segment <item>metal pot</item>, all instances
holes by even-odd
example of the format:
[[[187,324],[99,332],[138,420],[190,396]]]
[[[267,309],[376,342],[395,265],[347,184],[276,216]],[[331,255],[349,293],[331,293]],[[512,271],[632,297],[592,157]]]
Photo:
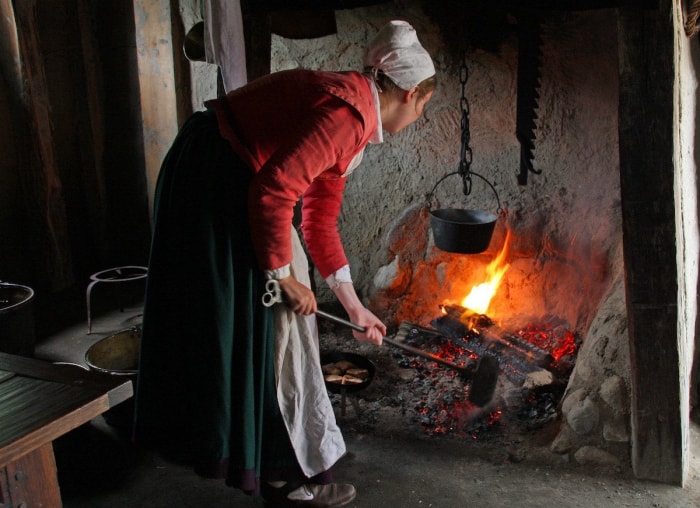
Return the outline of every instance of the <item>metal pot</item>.
[[[440,249],[451,253],[470,254],[484,252],[489,246],[498,216],[488,211],[447,208],[443,209],[430,210],[430,219],[435,245]]]
[[[204,22],[200,21],[193,26],[187,33],[183,45],[183,51],[188,60],[201,62],[206,61],[204,37]]]
[[[474,172],[462,170],[444,175],[435,185],[428,195],[428,209],[431,215],[430,220],[435,245],[440,249],[448,252],[462,254],[472,254],[484,252],[489,246],[497,219],[503,212],[498,194],[494,186],[483,176]],[[463,193],[468,196],[471,192],[471,176],[476,176],[485,182],[492,190],[498,204],[497,214],[482,210],[446,208],[431,210],[433,196],[438,185],[451,175],[460,175],[463,181]]]
[[[461,123],[461,136],[460,159],[457,171],[449,173],[438,180],[428,196],[428,208],[431,214],[430,220],[435,244],[439,249],[449,252],[461,254],[473,254],[485,251],[489,246],[497,217],[503,212],[498,194],[493,184],[483,176],[475,172],[471,171],[472,153],[470,146],[469,111],[469,104],[465,94],[465,89],[468,77],[468,71],[465,52],[465,59],[460,68],[460,77],[461,89],[460,106],[462,114]],[[462,188],[464,196],[469,196],[472,189],[472,176],[476,176],[488,185],[493,192],[498,203],[497,215],[486,211],[459,209],[444,209],[430,210],[435,191],[438,185],[451,175],[459,175],[462,181]]]
[[[33,306],[34,292],[32,288],[21,285],[0,282],[0,351],[30,357],[34,355],[35,343],[35,330]]]
[[[129,378],[135,387],[137,381],[141,334],[141,330],[137,327],[123,330],[100,340],[92,345],[85,353],[85,361],[90,370],[116,376],[124,376]],[[129,431],[133,426],[135,402],[132,397],[103,413],[103,417],[109,425]]]
[[[100,340],[91,346],[85,354],[85,361],[89,367],[93,370],[114,375],[120,375],[136,377],[138,371],[141,331],[137,328],[124,330]]]

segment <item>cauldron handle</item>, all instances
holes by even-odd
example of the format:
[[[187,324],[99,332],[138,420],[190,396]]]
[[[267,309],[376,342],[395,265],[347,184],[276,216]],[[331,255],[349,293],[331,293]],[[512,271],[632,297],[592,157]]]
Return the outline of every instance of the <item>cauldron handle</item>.
[[[433,199],[437,186],[450,176],[457,175],[463,175],[462,171],[456,171],[447,174],[440,178],[435,184],[427,196],[427,207],[429,211],[431,208]],[[504,211],[501,205],[499,196],[493,184],[483,176],[471,170],[468,175],[473,175],[478,177],[484,181],[489,186],[493,192],[497,201],[498,206],[496,214],[501,215]],[[471,190],[471,186],[464,189],[465,195],[469,194]]]
[[[502,214],[503,212],[499,196],[493,184],[484,177],[481,175],[471,170],[470,174],[476,176],[480,178],[490,187],[494,194],[496,198],[498,206],[497,210],[497,214]]]
[[[440,178],[435,184],[431,190],[426,196],[426,207],[429,211],[431,209],[434,195],[438,185],[443,181],[449,177],[453,175],[460,174],[459,170],[447,174]]]

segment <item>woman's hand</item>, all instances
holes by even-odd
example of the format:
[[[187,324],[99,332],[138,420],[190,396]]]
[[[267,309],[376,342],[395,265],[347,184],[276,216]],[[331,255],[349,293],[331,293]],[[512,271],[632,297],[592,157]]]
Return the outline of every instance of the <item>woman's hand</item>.
[[[351,322],[365,328],[365,332],[353,331],[353,336],[358,340],[371,343],[377,345],[381,345],[386,331],[386,326],[370,311],[361,303],[355,291],[353,284],[349,282],[344,282],[334,286],[333,291],[347,312]]]
[[[352,331],[353,335],[357,340],[371,343],[377,345],[381,345],[384,337],[386,334],[386,326],[370,311],[366,307],[362,307],[349,314],[350,319],[353,323],[365,328],[365,332]]]
[[[284,295],[285,304],[291,308],[295,313],[305,315],[315,314],[317,307],[317,303],[313,291],[309,288],[297,281],[292,275],[278,280],[281,289]]]

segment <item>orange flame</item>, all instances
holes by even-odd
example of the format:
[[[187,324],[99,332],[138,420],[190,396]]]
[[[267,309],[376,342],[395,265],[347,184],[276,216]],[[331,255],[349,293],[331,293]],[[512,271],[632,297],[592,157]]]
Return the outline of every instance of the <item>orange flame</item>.
[[[480,314],[486,314],[490,303],[498,288],[501,282],[502,277],[509,268],[511,264],[503,262],[507,255],[510,242],[510,230],[508,230],[506,236],[503,247],[496,257],[486,268],[487,281],[473,286],[470,292],[462,301],[462,306]]]

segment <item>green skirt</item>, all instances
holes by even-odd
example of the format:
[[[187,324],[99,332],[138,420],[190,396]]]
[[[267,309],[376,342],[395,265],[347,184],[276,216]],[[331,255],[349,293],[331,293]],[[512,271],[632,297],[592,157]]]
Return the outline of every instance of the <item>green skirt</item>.
[[[213,112],[200,112],[193,115],[181,129],[163,163],[158,179],[154,202],[154,226],[144,307],[141,353],[135,400],[134,438],[138,443],[158,450],[169,458],[191,464],[200,475],[226,479],[227,483],[250,493],[258,493],[260,480],[303,480],[277,404],[274,371],[274,336],[272,311],[261,304],[265,275],[258,269],[251,243],[247,206],[247,188],[253,173],[235,155],[228,144],[219,134]]]

